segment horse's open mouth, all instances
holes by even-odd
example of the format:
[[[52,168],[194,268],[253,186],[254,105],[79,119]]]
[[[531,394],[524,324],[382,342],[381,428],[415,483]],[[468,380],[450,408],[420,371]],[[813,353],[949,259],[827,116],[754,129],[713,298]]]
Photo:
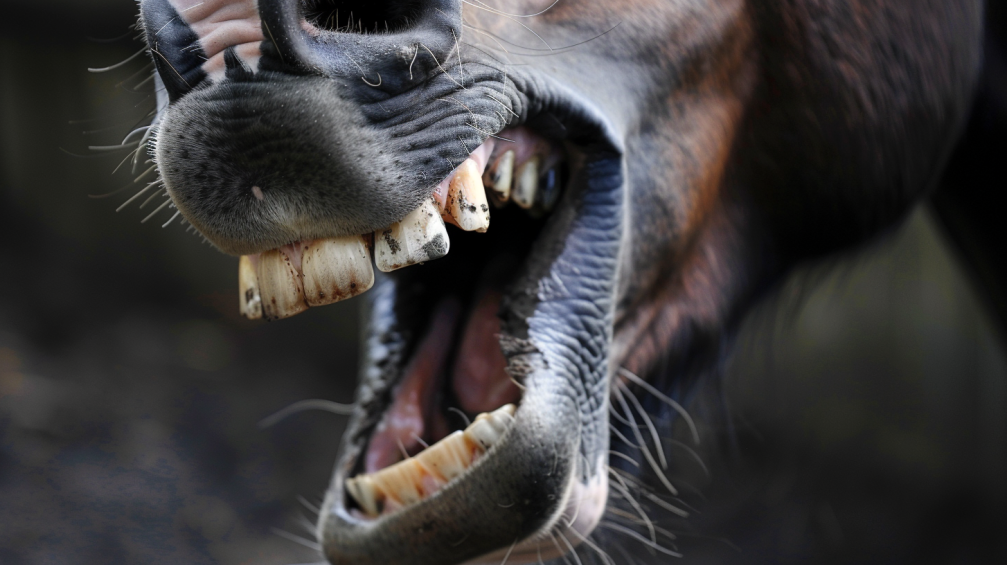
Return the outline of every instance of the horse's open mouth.
[[[347,237],[301,242],[242,259],[240,299],[243,312],[250,317],[280,318],[371,290],[372,308],[366,366],[356,414],[324,509],[319,536],[331,561],[388,563],[412,552],[417,562],[455,562],[494,553],[510,553],[511,562],[543,560],[569,550],[587,538],[601,516],[607,496],[607,481],[595,454],[604,438],[593,437],[586,448],[581,442],[596,426],[582,424],[599,418],[595,396],[577,374],[550,370],[550,362],[529,334],[528,324],[547,289],[555,263],[570,232],[584,191],[584,152],[575,145],[546,139],[525,126],[505,129],[475,150],[413,215],[371,237]],[[579,336],[546,317],[548,335],[567,346]],[[477,222],[458,229],[443,224],[465,224],[461,211],[478,214]],[[561,298],[563,288],[549,288],[547,298]],[[378,270],[390,275],[374,277],[371,254]],[[328,277],[311,276],[328,268]],[[605,318],[602,310],[585,314]]]
[[[391,562],[411,553],[415,562],[458,562],[496,551],[510,552],[513,562],[551,557],[581,543],[599,520],[607,494],[605,473],[581,467],[589,461],[581,444],[581,419],[597,418],[590,407],[585,410],[577,376],[549,370],[550,364],[529,335],[528,321],[541,299],[542,283],[561,249],[583,189],[565,181],[582,170],[583,154],[575,147],[549,143],[524,128],[505,130],[473,153],[476,168],[482,170],[481,152],[490,153],[484,177],[492,210],[492,224],[484,234],[449,228],[450,254],[442,259],[395,271],[375,288],[364,381],[358,397],[359,410],[344,441],[343,455],[326,501],[319,535],[332,562]],[[553,320],[549,332],[559,342],[575,339]],[[382,233],[374,234],[379,269]],[[529,170],[547,164],[541,174]]]
[[[614,281],[621,228],[621,160],[595,129],[545,113],[513,122],[481,142],[418,206],[398,222],[367,234],[308,238],[240,257],[240,308],[246,317],[276,320],[361,294],[371,299],[370,324],[357,406],[323,510],[318,536],[332,563],[394,563],[409,555],[409,562],[448,563],[508,552],[511,563],[550,558],[584,543],[602,515],[607,497],[607,430],[605,406]],[[267,204],[274,186],[252,184],[249,202]],[[187,197],[171,177],[170,166],[165,184],[183,211]],[[175,125],[168,119],[161,140],[170,139]],[[161,160],[170,163],[170,144],[162,144]],[[244,249],[263,246],[249,241]]]
[[[179,58],[160,69],[160,77],[189,77],[166,85],[171,102],[158,119],[155,153],[166,190],[184,217],[221,250],[240,256],[240,309],[248,318],[280,319],[362,293],[371,303],[357,402],[319,521],[318,539],[331,563],[458,563],[506,553],[510,563],[548,559],[585,543],[604,511],[607,494],[609,352],[623,224],[623,161],[614,130],[597,109],[548,76],[521,66],[507,67],[476,49],[463,62],[445,28],[460,31],[460,21],[435,6],[402,35],[330,33],[313,29],[283,2],[266,10],[260,2],[264,26],[271,30],[254,73],[237,49],[226,50],[216,75],[190,71],[204,61]],[[149,9],[148,30],[170,29],[173,11]],[[360,68],[375,69],[374,77],[360,77]],[[167,41],[164,33],[147,40],[152,44]]]
[[[607,497],[607,478],[599,454],[606,454],[603,399],[606,393],[603,343],[589,333],[593,327],[604,337],[608,303],[594,298],[585,303],[567,283],[604,291],[613,277],[590,263],[569,262],[571,251],[604,264],[605,237],[596,239],[602,253],[594,254],[591,240],[576,241],[578,230],[618,226],[618,216],[592,220],[586,152],[576,144],[547,138],[526,126],[506,128],[482,144],[438,186],[430,200],[400,222],[369,237],[354,236],[302,241],[241,259],[240,303],[245,316],[277,319],[368,291],[372,302],[370,328],[357,413],[343,442],[343,454],[326,500],[318,533],[329,559],[336,563],[389,563],[411,554],[410,562],[458,562],[488,555],[510,554],[511,562],[546,560],[584,542],[601,517]],[[613,204],[612,186],[601,184],[605,207]],[[598,272],[603,278],[567,280],[587,272]],[[371,255],[378,270],[390,273],[375,277]]]

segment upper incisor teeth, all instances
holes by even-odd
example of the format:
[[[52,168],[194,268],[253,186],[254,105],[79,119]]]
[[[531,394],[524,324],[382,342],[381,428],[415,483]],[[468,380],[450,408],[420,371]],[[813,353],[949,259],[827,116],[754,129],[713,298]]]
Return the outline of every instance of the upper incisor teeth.
[[[535,203],[538,186],[539,168],[539,156],[534,156],[518,168],[515,174],[514,184],[511,195],[512,200],[520,207],[526,209],[530,209]]]
[[[513,150],[509,150],[496,160],[486,172],[484,176],[484,183],[486,187],[490,189],[490,193],[491,199],[495,205],[501,206],[507,203],[511,195],[514,167],[515,153]]]
[[[483,232],[487,231],[490,221],[490,213],[480,172],[479,167],[473,159],[466,159],[457,170],[449,185],[448,209],[458,226],[465,231],[474,231]]]
[[[239,293],[240,311],[242,315],[251,320],[260,319],[262,316],[262,306],[256,269],[250,256],[242,256],[239,261]]]
[[[256,270],[261,298],[263,314],[266,319],[273,320],[289,317],[305,311],[308,307],[304,299],[301,277],[292,264],[290,258],[278,248],[261,253]]]
[[[302,268],[305,299],[308,305],[313,307],[329,304],[358,295],[370,289],[374,281],[369,246],[361,235],[314,240],[304,249],[302,257]]]
[[[388,272],[411,265],[441,258],[448,254],[450,243],[446,228],[434,201],[428,199],[418,208],[409,214],[402,220],[383,230],[374,232],[375,244],[375,265],[383,272]]]
[[[417,502],[441,486],[464,473],[480,454],[484,453],[500,440],[512,422],[516,407],[510,403],[490,413],[482,413],[463,431],[456,431],[418,454],[372,474],[353,477],[346,481],[347,492],[369,516],[377,516],[390,502],[392,507],[404,506]]]

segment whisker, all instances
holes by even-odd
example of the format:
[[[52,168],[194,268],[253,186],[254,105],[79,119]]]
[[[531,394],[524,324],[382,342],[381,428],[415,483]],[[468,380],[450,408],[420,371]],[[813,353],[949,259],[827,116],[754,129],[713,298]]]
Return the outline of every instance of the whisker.
[[[642,489],[641,494],[653,503],[670,512],[684,518],[688,518],[690,515],[688,511],[673,505],[663,500],[657,496]]]
[[[619,374],[636,384],[675,410],[686,422],[689,427],[695,443],[699,445],[700,439],[697,427],[693,419],[681,404],[672,399],[660,391],[655,387],[630,371],[624,368],[619,368]]]
[[[627,461],[637,467],[640,466],[639,462],[627,455],[613,450],[609,450],[609,454],[619,457]]]
[[[133,130],[122,140],[121,145],[125,145],[130,142],[131,138],[138,133],[145,132],[153,126],[147,125],[149,126],[145,126],[139,127]]]
[[[157,50],[156,46],[150,48],[151,51],[160,57],[187,87],[191,89],[191,86],[181,74],[174,67],[166,57]],[[266,24],[263,22],[264,26]]]
[[[160,193],[156,192],[149,196],[138,208],[142,209],[157,197],[160,196],[167,196],[167,192]]]
[[[561,47],[545,49],[522,46],[507,40],[488,31],[480,29],[478,30],[516,48],[531,51],[534,53],[511,53],[514,55],[522,57],[541,57],[554,56],[583,45],[600,38],[621,26],[621,21],[605,31],[595,36],[580,42]],[[462,24],[471,29],[477,30],[472,25]]]
[[[89,151],[104,152],[110,152],[118,150],[129,149],[135,149],[133,144],[126,145],[122,144],[117,145],[97,146],[88,146]]]
[[[265,429],[274,425],[292,415],[302,412],[312,410],[317,410],[327,412],[338,415],[347,416],[353,414],[354,406],[350,404],[344,404],[322,399],[309,399],[296,402],[261,420],[258,424],[259,429]]]
[[[141,49],[129,57],[119,63],[107,67],[101,68],[88,68],[88,71],[94,73],[101,73],[113,70],[121,67],[127,64],[141,55],[146,51],[146,48]]]
[[[122,187],[113,191],[107,193],[96,195],[88,195],[89,198],[96,199],[104,199],[115,195],[135,186],[135,182],[130,182]]]
[[[440,70],[453,82],[457,85],[464,90],[467,90],[463,85],[456,80],[448,73],[437,59],[436,57],[428,47],[421,43],[419,45],[425,49],[430,55],[434,60]]]
[[[172,199],[168,198],[159,206],[145,218],[141,220],[141,224],[145,223],[149,220],[155,215],[164,209],[172,203]]]
[[[451,412],[457,413],[464,421],[467,427],[471,425],[471,421],[469,417],[465,413],[459,409],[454,407],[448,407],[447,410]]]
[[[556,532],[566,545],[568,549],[570,555],[572,555],[577,565],[583,565],[583,564],[576,550],[563,533],[562,531]]]
[[[613,530],[629,536],[660,552],[673,557],[684,557],[681,553],[668,549],[644,537],[640,534],[628,528],[611,522],[602,521],[597,525],[600,527]]]
[[[667,471],[668,465],[667,460],[664,452],[664,448],[657,430],[650,417],[643,408],[638,399],[626,386],[619,382],[617,386],[621,387],[623,392],[634,406],[640,415],[651,434],[662,468]]]
[[[462,2],[478,9],[482,9],[495,14],[500,15],[510,20],[519,25],[537,38],[551,51],[553,50],[549,43],[531,28],[523,23],[505,13],[495,10],[495,9],[475,4],[468,0],[462,0]]]
[[[514,14],[502,12],[497,9],[487,5],[479,0],[474,0],[474,1],[490,10],[497,10],[500,14],[512,17],[519,18],[529,18],[538,16],[543,14],[550,10],[558,4],[561,0],[554,0],[552,4],[536,13],[532,14]]]
[[[609,424],[609,428],[612,433],[619,439],[631,447],[638,449],[641,449],[641,446],[635,443],[630,440],[616,428],[613,425]]]
[[[506,553],[500,565],[506,565],[507,562],[513,550],[517,544],[519,538],[515,538],[515,539]]]
[[[634,424],[631,428],[637,441],[640,443],[641,451],[659,479],[669,491],[672,495],[677,495],[678,491],[670,482],[655,460],[641,433],[635,425],[635,420],[619,387],[614,388],[617,399],[622,406],[624,411],[630,420]]]
[[[632,495],[629,490],[628,486],[619,474],[609,474],[616,479],[616,483],[609,483],[613,486],[617,488],[627,501],[636,511],[644,522],[652,538],[656,543],[656,535],[653,523],[647,515],[642,506]]]
[[[132,159],[135,159],[139,153],[142,147],[142,142],[137,144],[134,150],[125,156],[121,162],[116,167],[111,174],[114,175],[121,169],[121,167]],[[135,174],[135,166],[131,172],[131,173]],[[139,179],[134,179],[133,183],[137,183]],[[145,175],[149,173],[149,170],[143,174]]]
[[[290,541],[296,543],[319,552],[323,551],[321,545],[316,542],[311,541],[296,535],[277,528],[271,528],[272,533]]]
[[[159,184],[160,184],[161,180],[155,180],[139,191],[115,210],[118,212],[145,193],[151,188]],[[131,185],[135,183],[130,183]]]
[[[180,210],[177,210],[166,223],[162,225],[162,229],[167,227],[169,225],[181,214]]]
[[[611,557],[608,553],[603,550],[596,544],[576,530],[571,528],[569,531],[578,537],[580,541],[599,554],[605,562],[611,565],[616,565],[615,561]]]
[[[298,495],[297,500],[307,509],[317,515],[318,515],[322,512],[319,507],[310,503],[304,496]]]

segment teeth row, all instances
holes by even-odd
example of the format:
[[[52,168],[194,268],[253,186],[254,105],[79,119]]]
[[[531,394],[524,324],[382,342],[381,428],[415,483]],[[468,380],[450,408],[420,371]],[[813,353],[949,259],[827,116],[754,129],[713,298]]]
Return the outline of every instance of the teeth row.
[[[541,174],[543,158],[535,154],[519,165],[513,149],[499,154],[483,174],[483,157],[466,159],[446,184],[445,195],[436,195],[398,222],[373,234],[374,263],[380,271],[387,272],[441,258],[448,254],[450,243],[445,220],[466,231],[487,232],[491,220],[487,196],[498,208],[510,201],[535,213],[550,212],[555,205],[561,189],[556,166]],[[272,320],[289,317],[313,307],[329,304],[361,294],[372,286],[374,278],[371,262],[370,234],[316,240],[241,258],[239,265],[240,313],[250,319],[266,318]]]
[[[361,235],[321,239],[269,251],[254,257],[242,256],[239,262],[239,293],[241,314],[250,319],[264,318],[273,320],[292,316],[313,307],[326,305],[358,295],[370,289],[374,281],[369,245]]]
[[[509,404],[489,413],[480,414],[464,431],[456,431],[418,454],[372,474],[357,476],[346,481],[347,492],[368,516],[375,517],[418,502],[438,491],[455,478],[461,475],[502,437],[513,421],[515,405]]]
[[[508,150],[498,157],[487,169],[483,177],[483,181],[494,205],[501,208],[509,201],[526,210],[530,210],[537,214],[551,212],[557,204],[562,186],[556,157],[549,159],[534,155],[518,165],[514,150]]]

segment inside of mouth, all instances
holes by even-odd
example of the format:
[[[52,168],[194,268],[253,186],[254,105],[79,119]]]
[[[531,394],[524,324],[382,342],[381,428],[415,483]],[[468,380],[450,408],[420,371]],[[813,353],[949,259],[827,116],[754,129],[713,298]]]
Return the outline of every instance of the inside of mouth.
[[[370,519],[427,499],[463,475],[503,437],[521,400],[523,387],[519,377],[511,374],[501,346],[501,315],[515,294],[523,301],[528,289],[512,288],[534,254],[539,237],[566,186],[568,155],[561,145],[519,126],[486,141],[434,189],[432,197],[396,224],[370,234],[300,241],[242,259],[239,268],[241,310],[250,318],[278,319],[363,293],[373,285],[372,254],[375,266],[395,279],[397,322],[409,349],[384,402],[384,408],[350,477],[346,481],[347,507]]]
[[[401,320],[412,332],[412,346],[397,384],[393,387],[385,410],[347,484],[347,506],[358,511],[361,518],[374,518],[428,498],[462,475],[500,439],[522,397],[523,387],[519,377],[510,375],[500,343],[501,329],[500,310],[523,263],[535,244],[545,218],[533,218],[518,208],[496,210],[494,229],[484,234],[453,232],[451,257],[396,272]]]

